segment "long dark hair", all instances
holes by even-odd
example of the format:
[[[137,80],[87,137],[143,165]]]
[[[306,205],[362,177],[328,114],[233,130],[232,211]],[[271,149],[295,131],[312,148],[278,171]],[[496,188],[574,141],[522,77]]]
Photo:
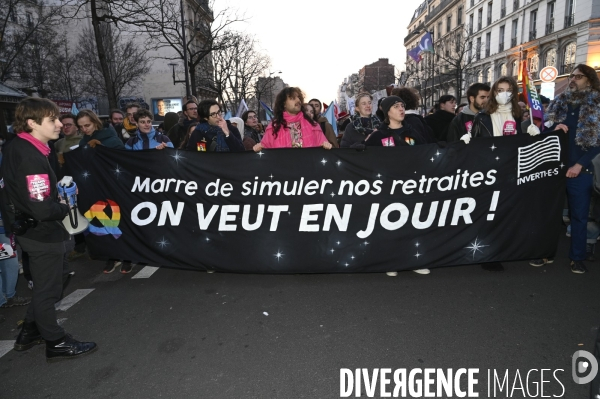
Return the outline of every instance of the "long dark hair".
[[[491,115],[497,111],[499,105],[495,98],[498,87],[500,83],[508,83],[512,90],[511,100],[512,112],[513,117],[516,121],[520,121],[522,117],[522,111],[519,105],[519,92],[518,85],[515,79],[511,77],[507,76],[502,76],[494,83],[492,87],[490,92],[490,96],[487,104],[485,112]]]
[[[276,139],[278,135],[278,131],[282,128],[287,128],[287,124],[285,121],[283,114],[285,110],[285,103],[288,98],[292,98],[297,95],[301,103],[304,103],[304,96],[301,90],[297,87],[287,87],[280,91],[275,100],[273,111],[274,115],[272,123],[273,133]],[[304,111],[303,107],[300,108],[304,118],[312,125],[316,125],[316,122]]]
[[[574,71],[578,69],[582,74],[586,76],[591,85],[592,90],[594,90],[598,92],[600,92],[600,81],[595,70],[591,67],[584,64],[579,64],[572,70]]]

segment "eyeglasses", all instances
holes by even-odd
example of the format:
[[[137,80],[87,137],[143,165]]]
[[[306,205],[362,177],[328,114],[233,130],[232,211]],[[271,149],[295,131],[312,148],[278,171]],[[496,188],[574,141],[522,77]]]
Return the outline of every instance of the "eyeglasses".
[[[196,107],[194,108],[188,108],[185,110],[190,111],[197,111],[198,108]]]
[[[569,77],[570,80],[581,80],[581,79],[586,76],[583,74],[570,74]]]
[[[222,116],[222,112],[220,111],[216,112],[214,112],[209,114],[209,117],[218,117]]]
[[[65,123],[64,122],[63,127],[71,127],[75,125],[70,123],[69,123]]]

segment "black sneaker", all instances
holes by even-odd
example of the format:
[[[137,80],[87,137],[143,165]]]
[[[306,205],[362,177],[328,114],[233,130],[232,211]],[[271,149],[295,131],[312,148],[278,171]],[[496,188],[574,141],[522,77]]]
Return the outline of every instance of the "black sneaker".
[[[16,295],[11,298],[7,299],[7,302],[1,306],[0,307],[1,308],[7,308],[15,306],[25,306],[31,303],[31,298],[29,297],[21,297]]]
[[[530,261],[529,263],[531,266],[538,267],[544,266],[544,265],[553,263],[555,259],[551,258],[541,258],[543,259],[538,259]]]
[[[583,274],[587,272],[588,271],[585,265],[582,261],[571,261],[570,267],[572,272],[578,274]]]
[[[80,342],[74,339],[70,334],[66,334],[62,339],[55,341],[46,341],[46,356],[47,362],[69,359],[77,357],[94,352],[98,348],[95,342]]]
[[[116,266],[115,262],[111,260],[107,260],[103,272],[106,274],[112,273],[115,270]]]
[[[121,273],[124,274],[128,274],[132,272],[133,267],[131,262],[123,262],[122,266],[121,267]]]

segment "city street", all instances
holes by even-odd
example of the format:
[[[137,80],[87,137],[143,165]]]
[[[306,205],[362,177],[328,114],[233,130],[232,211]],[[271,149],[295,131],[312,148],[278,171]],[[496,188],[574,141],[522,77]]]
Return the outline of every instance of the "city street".
[[[146,278],[134,278],[143,268],[137,265],[130,275],[102,273],[103,263],[81,256],[72,263],[76,274],[67,291],[83,298],[57,316],[76,339],[97,341],[100,350],[82,359],[46,364],[43,344],[21,354],[12,350],[0,352],[0,395],[1,399],[40,398],[331,398],[340,397],[340,368],[407,368],[479,368],[479,397],[487,397],[487,369],[495,369],[500,376],[508,369],[510,386],[519,371],[524,385],[529,369],[564,369],[555,373],[569,398],[587,398],[589,385],[575,385],[571,376],[571,357],[576,350],[592,351],[600,320],[598,289],[600,285],[600,262],[588,262],[590,272],[580,276],[570,272],[566,257],[568,242],[563,234],[555,263],[540,268],[530,267],[526,261],[506,263],[504,273],[487,272],[474,265],[432,270],[429,276],[404,271],[391,278],[384,274],[274,275],[213,274],[160,268]],[[24,316],[25,308],[0,309],[0,315],[7,319],[0,324],[0,349],[10,345],[18,333],[17,322]],[[560,395],[562,389],[550,373],[545,373],[545,395]],[[19,278],[18,295],[29,295],[24,279]],[[540,382],[539,372],[529,379],[529,389]],[[512,397],[526,397],[518,389]]]

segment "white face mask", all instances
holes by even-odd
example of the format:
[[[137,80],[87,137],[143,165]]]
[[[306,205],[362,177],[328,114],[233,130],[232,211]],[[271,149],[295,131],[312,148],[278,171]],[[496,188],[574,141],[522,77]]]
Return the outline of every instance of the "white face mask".
[[[512,93],[508,92],[500,92],[502,93],[498,93],[495,98],[498,104],[503,105],[505,105],[509,103],[512,97]]]

